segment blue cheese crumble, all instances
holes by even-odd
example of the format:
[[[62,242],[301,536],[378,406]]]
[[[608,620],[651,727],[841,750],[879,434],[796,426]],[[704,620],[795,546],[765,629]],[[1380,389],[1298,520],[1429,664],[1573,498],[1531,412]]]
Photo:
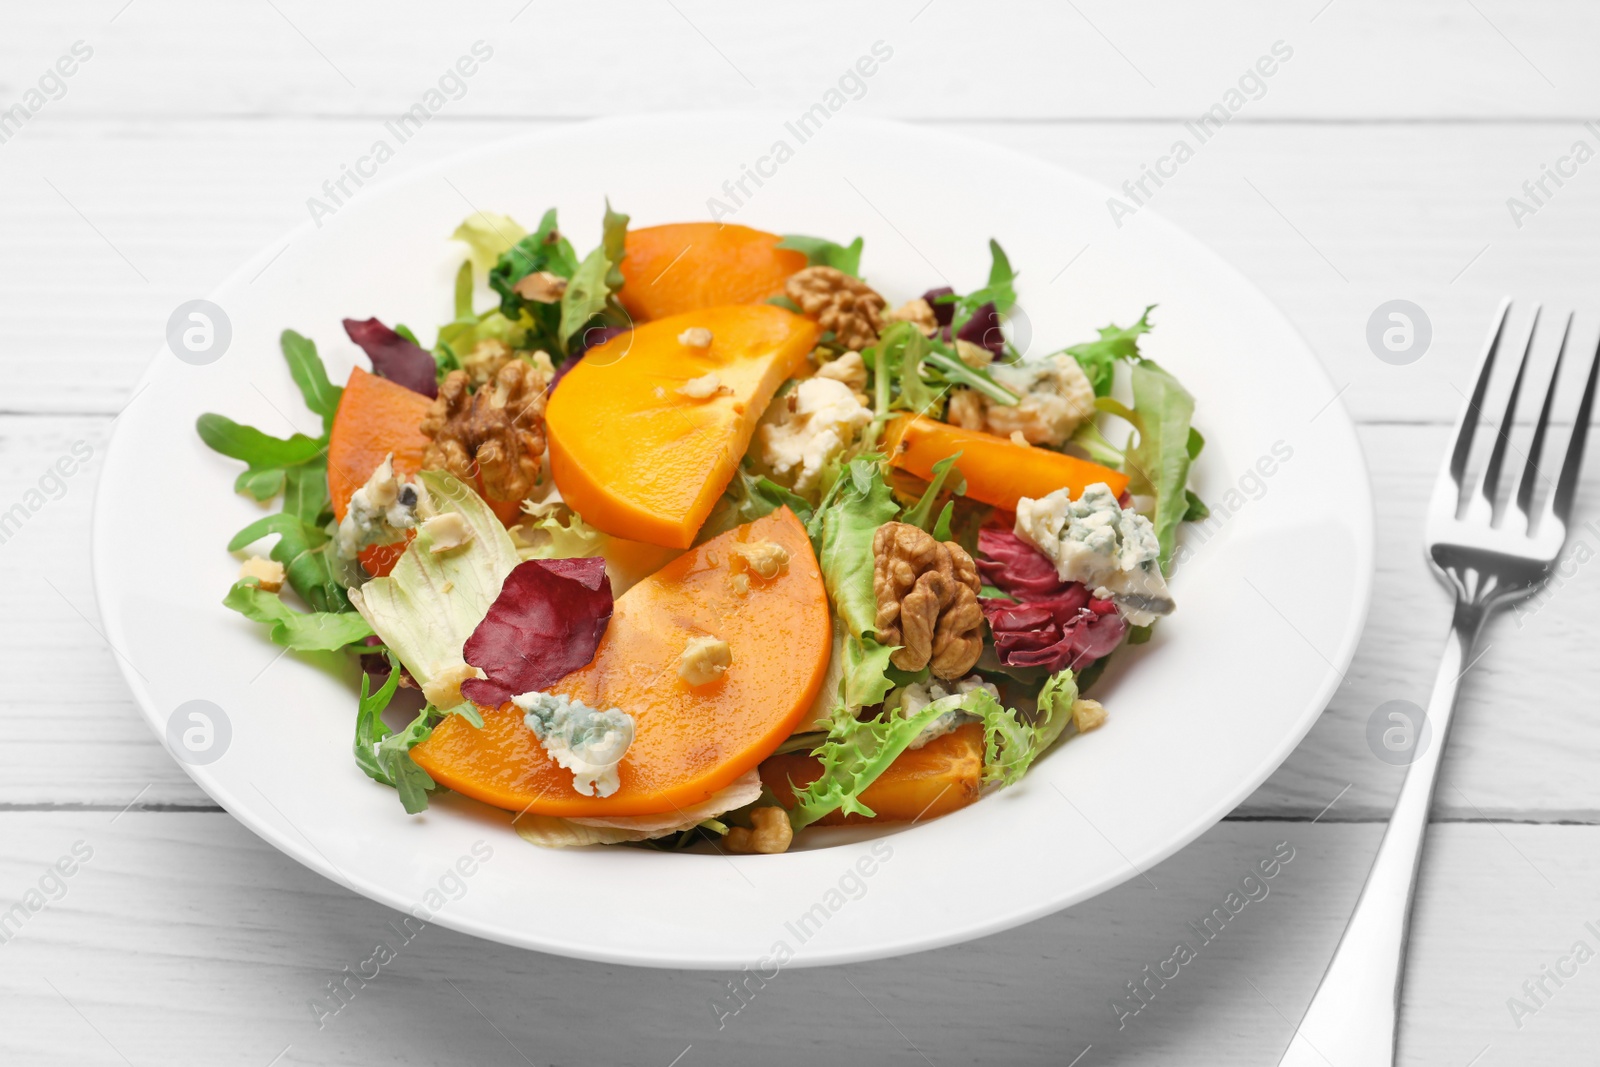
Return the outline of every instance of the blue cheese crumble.
[[[1150,520],[1132,509],[1124,509],[1105,483],[1087,486],[1079,500],[1073,501],[1068,489],[1059,489],[1039,499],[1023,498],[1017,503],[1015,534],[1052,560],[1062,581],[1078,582],[1090,589],[1095,597],[1113,601],[1129,623],[1139,626],[1150,625],[1157,617],[1171,613],[1175,606],[1159,566],[1160,544]]]
[[[513,702],[525,712],[525,723],[538,739],[552,759],[573,774],[573,788],[580,795],[606,797],[616,792],[620,785],[618,767],[634,738],[635,724],[631,716],[616,708],[600,711],[562,695],[536,691],[513,697]]]
[[[934,703],[946,708],[924,728],[907,748],[917,750],[938,738],[954,731],[967,722],[979,720],[959,707],[968,693],[980,688],[999,700],[999,690],[994,684],[985,682],[980,675],[975,674],[954,683],[950,689],[939,681],[910,683],[898,692],[898,704],[903,718],[910,718]]]
[[[407,531],[417,526],[424,499],[421,487],[394,474],[391,453],[374,470],[365,484],[352,494],[345,515],[338,528],[337,548],[343,558],[354,559],[364,547],[398,542],[404,538]]]

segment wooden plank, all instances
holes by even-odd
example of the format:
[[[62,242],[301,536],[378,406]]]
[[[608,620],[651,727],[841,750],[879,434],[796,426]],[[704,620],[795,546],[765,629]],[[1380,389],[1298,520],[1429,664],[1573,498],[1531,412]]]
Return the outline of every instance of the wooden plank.
[[[1591,250],[1600,236],[1600,184],[1581,172],[1518,229],[1505,202],[1580,135],[1600,142],[1576,125],[1229,126],[1214,137],[1162,188],[1145,181],[1149,206],[1122,223],[1134,228],[1159,211],[1194,232],[1265,290],[1309,339],[1352,413],[1364,420],[1449,422],[1461,404],[1490,315],[1503,294],[1588,310],[1578,332],[1586,346],[1600,333]],[[7,382],[0,409],[15,412],[116,412],[162,341],[167,317],[179,303],[205,293],[260,247],[307,219],[305,200],[383,132],[381,122],[364,118],[249,122],[60,123],[29,128],[0,154],[0,318],[0,365]],[[1159,159],[1186,130],[1179,124],[1043,125],[1023,123],[939,125],[1039,155],[1118,188]],[[500,120],[460,121],[445,115],[406,145],[373,185],[461,150],[538,126]],[[1381,304],[1398,297],[1418,303],[1432,322],[1432,346],[1419,361],[1403,367],[1380,362],[1366,343],[1367,320]],[[1072,280],[1094,270],[1099,250],[1113,248],[1119,232],[1108,211],[1103,228],[1083,236],[1089,248],[1050,290],[1070,300]]]
[[[0,749],[0,805],[89,804],[119,808],[139,794],[140,804],[206,804],[210,803],[156,743],[125,690],[113,653],[100,641],[86,561],[89,505],[108,420],[90,417],[0,417],[0,445],[11,460],[0,471],[0,509],[19,501],[77,441],[93,452],[88,463],[0,549],[0,577],[13,607],[0,621],[0,675],[10,680],[0,713],[8,744]],[[1379,517],[1376,591],[1368,626],[1347,680],[1301,747],[1238,812],[1242,817],[1313,817],[1346,788],[1326,819],[1385,819],[1401,770],[1377,759],[1367,742],[1367,720],[1389,699],[1425,703],[1448,617],[1448,600],[1424,566],[1419,542],[1426,497],[1449,431],[1441,426],[1364,426],[1361,437],[1373,470]],[[1441,817],[1600,820],[1600,782],[1569,754],[1600,747],[1600,722],[1585,711],[1600,683],[1600,663],[1589,653],[1589,623],[1600,611],[1600,584],[1594,566],[1575,564],[1547,600],[1493,625],[1484,654],[1469,675],[1437,809]],[[1585,520],[1600,514],[1600,463],[1590,463],[1580,497]],[[1600,531],[1587,526],[1575,535],[1591,554],[1600,549]],[[142,521],[163,521],[163,504]]]
[[[0,950],[0,1054],[7,1062],[319,1064],[566,1063],[806,1065],[815,1063],[1066,1064],[1092,1045],[1080,1063],[1273,1063],[1310,995],[1351,908],[1381,831],[1376,826],[1226,823],[1148,874],[1079,907],[975,943],[845,968],[768,970],[765,983],[741,975],[603,966],[502,947],[434,926],[397,937],[400,916],[318,877],[264,845],[225,814],[0,813],[0,908],[37,889],[60,897],[13,926]],[[1600,943],[1587,926],[1600,885],[1600,827],[1479,825],[1437,827],[1419,900],[1404,1008],[1404,1063],[1459,1066],[1492,1045],[1488,1063],[1571,1062],[1559,1054],[1591,1036],[1600,983],[1586,967],[1515,1027],[1505,1001],[1580,941]],[[382,941],[396,956],[363,985],[352,979],[340,1011],[310,1006],[372,955]],[[1293,857],[1246,887],[1255,897],[1204,938],[1194,929],[1274,855]],[[1141,1005],[1125,998],[1182,943],[1195,955]],[[730,980],[747,981],[748,1005],[733,1014]],[[77,868],[57,884],[46,872],[62,856]],[[513,838],[496,838],[493,850],[530,847]],[[530,906],[556,887],[530,887]],[[1125,1016],[1111,1006],[1120,999],[1140,1009]],[[492,857],[476,877],[495,877]]]
[[[223,12],[198,0],[124,8],[123,0],[92,5],[35,5],[15,13],[0,52],[0,68],[14,73],[9,97],[19,96],[79,39],[94,50],[61,99],[47,102],[36,120],[64,121],[86,115],[391,115],[413,104],[479,39],[494,53],[444,107],[454,115],[566,118],[629,110],[774,107],[797,113],[821,98],[878,40],[893,53],[848,106],[866,113],[914,117],[1107,118],[1191,116],[1217,103],[1280,40],[1291,55],[1259,88],[1247,81],[1239,98],[1241,118],[1416,118],[1593,114],[1600,105],[1600,82],[1584,46],[1600,31],[1600,13],[1578,0],[1527,6],[1430,0],[1401,5],[1372,0],[1309,0],[1291,5],[1239,0],[1200,5],[1164,0],[1131,9],[1103,0],[1067,4],[1022,0],[998,12],[976,0],[914,0],[868,6],[833,0],[808,5],[805,16],[775,18],[762,9],[720,0],[680,0],[673,4],[530,5],[524,0],[441,7],[419,3],[342,5],[337,12],[298,0]],[[597,75],[595,49],[627,62]]]

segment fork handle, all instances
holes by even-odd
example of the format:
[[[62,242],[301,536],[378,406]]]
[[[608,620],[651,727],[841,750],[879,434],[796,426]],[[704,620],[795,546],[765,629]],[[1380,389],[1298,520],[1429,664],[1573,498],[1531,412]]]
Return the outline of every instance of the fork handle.
[[[1432,800],[1461,677],[1481,631],[1485,613],[1482,606],[1459,602],[1426,713],[1427,746],[1409,767],[1393,813],[1348,926],[1279,1067],[1393,1067],[1398,1034],[1397,1023],[1411,908]]]

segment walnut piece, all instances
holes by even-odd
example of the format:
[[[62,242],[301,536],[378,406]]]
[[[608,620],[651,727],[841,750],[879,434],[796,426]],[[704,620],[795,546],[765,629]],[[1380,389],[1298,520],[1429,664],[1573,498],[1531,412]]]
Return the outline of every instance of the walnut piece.
[[[790,821],[784,809],[773,805],[753,809],[750,816],[755,828],[731,827],[724,840],[730,852],[745,854],[751,853],[778,854],[786,851],[794,838]]]
[[[884,321],[907,321],[916,326],[924,335],[931,336],[939,331],[939,326],[936,315],[931,305],[924,299],[916,298],[883,315]]]
[[[1072,722],[1079,733],[1086,733],[1099,727],[1106,721],[1107,712],[1099,702],[1091,699],[1079,699],[1074,701],[1071,710]]]
[[[679,660],[678,674],[690,687],[698,687],[710,684],[721,679],[732,664],[731,649],[727,642],[713,636],[696,636],[687,641]]]
[[[916,526],[893,521],[880,527],[874,537],[874,585],[878,641],[901,646],[890,659],[901,670],[916,671],[927,665],[935,677],[949,679],[964,677],[976,663],[982,649],[983,617],[977,602],[980,582],[974,560],[956,542],[940,542]]]
[[[785,288],[787,296],[797,304],[807,316],[815,318],[824,329],[832,331],[838,344],[848,349],[857,350],[874,344],[882,327],[882,318],[886,300],[860,280],[831,267],[815,266],[803,269],[790,277]]]
[[[440,385],[438,394],[419,428],[431,441],[424,458],[425,469],[444,469],[468,483],[481,476],[484,494],[493,501],[525,499],[537,483],[546,442],[543,422],[547,378],[535,365],[515,358],[497,370],[493,379],[474,393],[469,392],[470,375],[465,371],[452,371]]]
[[[674,391],[691,399],[708,399],[722,395],[731,395],[734,390],[723,384],[715,372],[709,372],[704,375],[689,379],[680,387]]]
[[[551,304],[559,302],[564,294],[568,285],[568,280],[548,271],[532,272],[518,281],[513,287],[513,291],[518,295],[532,302]]]

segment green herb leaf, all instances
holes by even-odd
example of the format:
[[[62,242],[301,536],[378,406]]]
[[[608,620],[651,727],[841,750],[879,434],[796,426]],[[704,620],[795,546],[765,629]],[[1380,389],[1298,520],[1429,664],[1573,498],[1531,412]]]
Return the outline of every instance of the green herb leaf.
[[[325,446],[322,441],[298,433],[286,439],[272,437],[252,427],[240,424],[221,415],[206,412],[196,420],[196,429],[203,442],[218,453],[244,462],[254,469],[281,468],[300,464],[319,458]]]
[[[332,510],[325,462],[306,464],[288,469],[285,474],[283,511],[315,527],[323,526],[322,516]]]
[[[457,273],[454,286],[454,314],[457,321],[473,318],[473,286],[472,263],[470,259],[463,262]]]
[[[619,291],[625,282],[620,268],[626,253],[626,235],[631,216],[613,211],[608,197],[605,202],[605,213],[603,217],[603,227],[602,248],[609,264],[609,269],[606,276],[606,285],[612,293]]]
[[[611,293],[608,281],[613,265],[607,254],[605,246],[593,250],[580,264],[570,279],[560,303],[559,341],[563,353],[567,352],[570,341],[590,320],[606,309]]]
[[[696,539],[696,544],[700,544],[726,531],[756,520],[784,506],[788,506],[804,525],[812,519],[813,509],[807,500],[768,477],[755,475],[741,464],[726,490],[704,522]]]
[[[381,719],[381,713],[386,709],[398,687],[400,671],[392,667],[382,687],[376,693],[370,692],[370,676],[363,672],[353,744],[353,755],[358,765],[371,779],[393,787],[394,783],[378,763],[376,752],[378,744],[393,733]]]
[[[902,516],[901,521],[931,532],[929,524],[934,506],[952,472],[954,476],[949,490],[952,495],[960,495],[966,492],[966,480],[953,466],[963,453],[959,451],[936,462],[932,467],[933,478],[917,503]],[[952,505],[947,504],[944,516],[947,527]]]
[[[275,594],[262,590],[257,579],[247,578],[235,583],[223,601],[225,606],[269,627],[269,636],[274,643],[296,651],[334,651],[372,636],[372,629],[360,615],[353,612],[298,612],[288,606]]]
[[[285,483],[285,471],[280,468],[259,469],[250,468],[237,475],[234,487],[234,492],[248,495],[260,502],[268,500],[283,490]]]
[[[1134,360],[1139,358],[1138,338],[1152,329],[1147,317],[1156,305],[1149,305],[1136,323],[1124,330],[1114,324],[1099,329],[1099,340],[1067,347],[1064,351],[1075,358],[1084,371],[1094,389],[1097,398],[1109,395],[1114,379],[1114,368],[1118,360]]]
[[[432,778],[411,757],[410,750],[430,736],[435,722],[426,709],[402,730],[380,740],[375,751],[375,759],[379,768],[398,791],[404,810],[409,814],[416,814],[428,808],[427,794],[439,788]]]
[[[809,266],[829,266],[851,276],[859,276],[859,267],[865,239],[858,237],[847,247],[826,239],[801,235],[785,235],[775,247],[802,252],[807,256]]]
[[[1210,516],[1209,508],[1199,496],[1192,490],[1185,488],[1186,508],[1182,521],[1187,522],[1203,521]]]
[[[324,365],[313,342],[292,330],[284,330],[280,338],[280,344],[292,377],[309,409],[322,417],[324,433],[330,431],[343,391],[341,387],[335,386],[330,382]]]
[[[1153,498],[1154,504],[1150,517],[1161,545],[1161,565],[1164,573],[1169,572],[1177,528],[1191,506],[1185,491],[1191,462],[1191,420],[1194,404],[1192,396],[1166,371],[1150,360],[1141,358],[1134,363],[1131,379],[1134,403],[1132,410],[1110,398],[1099,398],[1097,407],[1127,420],[1135,429],[1125,454],[1124,471],[1130,476],[1129,493]]]
[[[526,231],[509,216],[477,211],[461,223],[452,234],[452,238],[468,245],[472,268],[480,273],[486,273],[494,266],[502,255],[513,247],[526,236]]]

